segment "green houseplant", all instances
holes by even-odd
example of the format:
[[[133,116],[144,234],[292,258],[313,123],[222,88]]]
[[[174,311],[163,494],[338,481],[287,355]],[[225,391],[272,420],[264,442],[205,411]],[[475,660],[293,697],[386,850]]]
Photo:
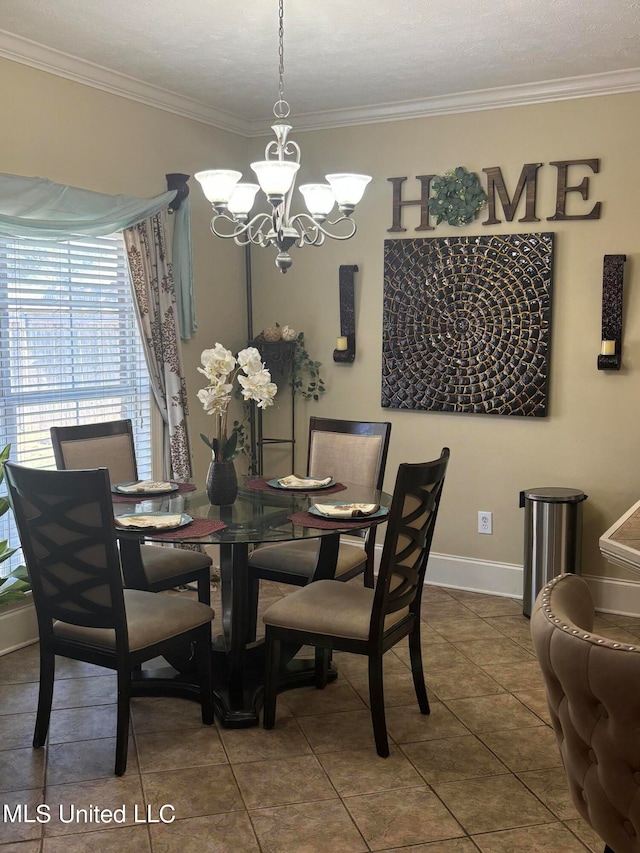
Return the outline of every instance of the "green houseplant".
[[[5,605],[24,598],[26,593],[31,590],[28,572],[25,565],[21,565],[0,580],[0,605]],[[17,548],[13,548],[8,545],[8,540],[0,540],[0,565],[16,553]],[[0,485],[4,479],[4,470],[2,465],[9,457],[11,445],[7,445],[0,453]],[[0,495],[0,517],[4,516],[10,509],[10,505],[6,497]]]

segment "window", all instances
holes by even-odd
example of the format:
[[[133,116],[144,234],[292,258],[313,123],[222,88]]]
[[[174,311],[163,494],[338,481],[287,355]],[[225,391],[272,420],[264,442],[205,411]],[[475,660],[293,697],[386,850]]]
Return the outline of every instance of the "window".
[[[151,424],[149,378],[134,311],[124,246],[121,234],[108,237],[78,237],[57,243],[32,239],[0,239],[0,448],[11,443],[11,460],[37,468],[55,468],[49,432],[50,425],[65,426],[88,422],[130,418],[133,424],[139,473],[142,478],[151,476]],[[18,544],[11,512],[0,518],[0,538]],[[18,563],[17,557],[0,565],[0,571],[5,574]]]

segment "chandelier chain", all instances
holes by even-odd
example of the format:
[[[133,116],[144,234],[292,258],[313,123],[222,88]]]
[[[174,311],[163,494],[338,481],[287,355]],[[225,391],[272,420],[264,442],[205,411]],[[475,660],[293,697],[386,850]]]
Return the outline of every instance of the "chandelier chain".
[[[284,0],[279,0],[279,28],[278,32],[279,44],[279,98],[274,107],[274,115],[278,118],[286,118],[290,112],[290,106],[284,98]]]

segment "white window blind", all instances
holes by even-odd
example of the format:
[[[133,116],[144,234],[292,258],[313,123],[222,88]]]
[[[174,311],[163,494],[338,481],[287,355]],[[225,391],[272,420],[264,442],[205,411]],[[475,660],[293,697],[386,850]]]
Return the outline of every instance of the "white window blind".
[[[79,237],[58,243],[28,239],[0,239],[0,448],[11,443],[10,460],[36,468],[55,468],[49,427],[130,418],[133,424],[139,476],[151,477],[151,424],[149,378],[134,312],[125,252],[121,234],[108,237]],[[0,537],[18,545],[11,512],[0,518]],[[0,565],[0,572],[5,574],[18,563],[15,558]]]

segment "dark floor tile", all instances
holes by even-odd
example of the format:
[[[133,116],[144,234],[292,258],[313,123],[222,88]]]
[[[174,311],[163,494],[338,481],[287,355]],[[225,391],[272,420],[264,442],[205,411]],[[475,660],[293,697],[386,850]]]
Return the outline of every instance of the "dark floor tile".
[[[338,800],[298,804],[250,811],[249,814],[261,848],[262,853],[301,853],[301,838],[304,838],[304,853],[366,853],[368,848],[343,803]]]
[[[350,750],[320,754],[318,759],[338,793],[341,797],[421,786],[423,782],[422,778],[405,756],[397,747],[390,745],[390,755],[385,759],[381,759],[373,749]]]
[[[256,761],[234,765],[234,774],[247,808],[256,809],[296,803],[337,798],[337,794],[317,758],[311,754],[297,757],[268,761]]]
[[[46,755],[44,749],[25,748],[0,751],[0,791],[7,791],[36,788],[42,789],[44,782],[44,775]]]
[[[41,838],[44,824],[32,821],[39,819],[36,810],[38,806],[45,803],[43,788],[35,789],[19,790],[0,793],[0,809],[4,818],[2,826],[2,843],[5,844],[36,840]]]
[[[43,853],[98,853],[144,853],[151,850],[148,830],[146,826],[126,826],[101,831],[83,832],[77,834],[44,838]]]
[[[210,767],[148,773],[142,773],[142,783],[146,802],[153,804],[170,804],[174,807],[176,820],[203,815],[214,815],[244,809],[244,805],[236,782],[230,767],[226,765],[213,765]]]
[[[464,831],[439,800],[426,786],[390,792],[364,795],[345,798],[344,802],[360,831],[372,851],[379,851],[394,847],[444,840],[464,835]]]
[[[150,830],[153,848],[153,853],[224,853],[260,853],[255,834],[246,811],[236,811],[232,813],[202,816],[178,820],[171,824],[160,824],[152,826]]]

